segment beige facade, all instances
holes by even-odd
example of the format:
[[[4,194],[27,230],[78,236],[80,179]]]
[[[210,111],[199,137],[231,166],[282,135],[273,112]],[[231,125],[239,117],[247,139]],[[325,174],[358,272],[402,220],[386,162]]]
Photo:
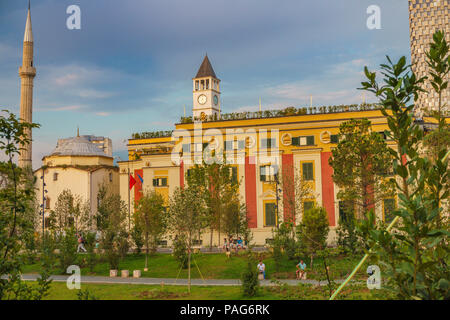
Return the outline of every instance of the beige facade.
[[[419,78],[428,75],[428,66],[426,62],[427,57],[425,53],[429,50],[429,43],[432,42],[432,37],[435,31],[442,30],[445,32],[447,42],[450,42],[450,2],[447,0],[409,0],[410,39],[411,49],[411,58],[413,71]],[[420,93],[417,103],[419,108],[423,110],[437,110],[439,101],[438,95],[434,93],[432,86],[426,81],[424,87],[429,92]],[[449,111],[450,99],[450,88],[446,89],[442,96],[442,105],[446,105],[446,111]]]
[[[100,185],[104,183],[115,193],[119,194],[119,168],[113,165],[113,157],[107,155],[94,143],[83,137],[78,137],[66,139],[60,139],[56,148],[50,155],[43,158],[43,166],[34,172],[36,179],[36,192],[39,204],[43,205],[46,219],[50,214],[51,210],[54,210],[58,196],[65,190],[70,190],[73,195],[77,195],[85,202],[89,203],[90,211],[91,215],[95,215],[97,211],[97,197]],[[47,191],[43,193],[43,189]]]

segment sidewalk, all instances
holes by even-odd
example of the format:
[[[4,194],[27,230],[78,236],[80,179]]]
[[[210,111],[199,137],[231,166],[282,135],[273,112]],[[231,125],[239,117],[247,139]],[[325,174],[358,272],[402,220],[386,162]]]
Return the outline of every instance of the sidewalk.
[[[81,276],[81,283],[124,284],[158,285],[162,283],[165,285],[187,285],[189,279],[161,278],[124,278],[118,277],[114,278],[101,276]],[[200,286],[240,286],[242,282],[238,279],[191,279],[191,285]],[[283,279],[285,280],[277,280],[278,283],[284,283],[291,286],[297,286],[299,283],[313,285],[318,285],[322,286],[327,285],[327,281],[306,280]],[[70,275],[54,275],[50,278],[56,282],[66,282]],[[28,281],[36,281],[40,275],[37,274],[24,274],[21,279]],[[261,286],[275,286],[278,284],[268,280],[263,280],[259,282]],[[335,283],[341,283],[345,280],[336,280]]]

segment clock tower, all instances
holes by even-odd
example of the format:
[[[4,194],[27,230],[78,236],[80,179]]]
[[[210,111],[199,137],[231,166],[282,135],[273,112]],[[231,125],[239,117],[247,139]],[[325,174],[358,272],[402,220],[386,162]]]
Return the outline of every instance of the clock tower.
[[[198,119],[203,120],[210,116],[219,119],[220,113],[220,81],[217,77],[208,58],[208,56],[206,55],[193,81],[193,114],[194,120]]]

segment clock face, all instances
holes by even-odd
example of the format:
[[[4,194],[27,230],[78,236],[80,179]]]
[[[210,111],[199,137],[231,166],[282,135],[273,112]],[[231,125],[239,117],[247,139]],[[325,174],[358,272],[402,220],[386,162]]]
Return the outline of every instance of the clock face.
[[[204,104],[207,102],[207,98],[206,96],[202,94],[202,96],[201,94],[198,98],[198,102],[203,105]]]
[[[214,95],[214,104],[217,105],[218,103],[218,99],[217,95]]]

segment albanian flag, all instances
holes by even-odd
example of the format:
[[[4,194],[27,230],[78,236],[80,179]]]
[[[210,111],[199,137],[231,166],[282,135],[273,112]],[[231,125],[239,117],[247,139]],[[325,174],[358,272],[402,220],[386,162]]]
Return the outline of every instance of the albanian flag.
[[[129,180],[129,189],[131,190],[132,188],[136,183],[137,182],[131,174],[130,173]]]

